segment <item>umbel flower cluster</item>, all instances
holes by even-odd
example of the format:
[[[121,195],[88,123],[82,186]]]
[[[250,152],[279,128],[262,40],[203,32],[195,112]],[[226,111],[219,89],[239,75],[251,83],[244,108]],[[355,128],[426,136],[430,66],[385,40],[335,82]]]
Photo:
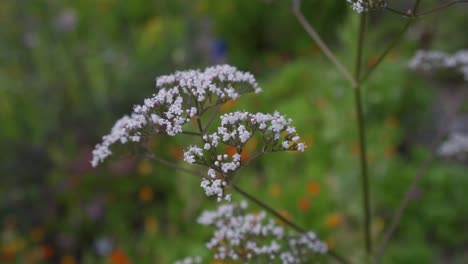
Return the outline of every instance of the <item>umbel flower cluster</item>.
[[[347,0],[347,2],[351,4],[352,9],[358,13],[367,12],[368,12],[372,10],[376,10],[384,8],[388,5],[387,4],[385,0]]]
[[[272,219],[267,217],[266,212],[248,213],[247,211],[248,203],[244,201],[238,204],[234,203],[220,205],[216,211],[204,211],[197,221],[202,225],[212,227],[215,229],[211,238],[206,245],[213,253],[213,258],[218,260],[227,261],[241,261],[244,263],[311,263],[318,254],[322,254],[327,252],[327,248],[326,244],[319,240],[313,232],[309,232],[305,234],[293,234],[280,225]]]
[[[447,141],[444,142],[440,147],[438,151],[438,154],[445,157],[450,158],[454,158],[462,160],[468,158],[468,135],[459,133],[455,133],[451,134]]]
[[[439,51],[419,50],[415,55],[409,62],[409,68],[413,70],[420,71],[426,73],[442,71],[455,71],[462,75],[466,82],[468,79],[468,50],[461,50],[451,55],[447,53]]]
[[[225,193],[225,189],[233,179],[235,173],[243,166],[250,162],[241,159],[246,143],[253,138],[261,143],[253,157],[258,157],[266,153],[280,151],[304,151],[305,147],[291,124],[292,120],[276,112],[273,114],[241,112],[232,112],[220,116],[218,123],[214,122],[217,112],[217,107],[229,100],[236,99],[242,94],[250,92],[259,93],[261,90],[252,74],[239,71],[234,67],[227,65],[221,65],[208,68],[202,71],[196,70],[183,71],[157,78],[156,85],[158,92],[151,97],[144,100],[143,104],[134,106],[132,113],[123,117],[117,121],[109,134],[104,136],[101,143],[97,144],[93,152],[92,165],[96,166],[112,155],[112,147],[116,144],[120,145],[132,143],[137,146],[146,146],[145,151],[150,151],[146,145],[150,137],[156,135],[174,136],[186,132],[199,136],[200,145],[192,145],[184,151],[184,159],[187,163],[202,165],[208,168],[207,175],[203,177],[201,185],[207,196],[215,196],[218,201],[224,200],[230,200],[230,195]],[[202,116],[207,113],[211,113],[209,120],[204,126]],[[220,124],[216,129],[209,129],[212,123]],[[226,148],[234,149],[236,153],[226,152]],[[194,126],[197,131],[193,132]]]
[[[223,197],[228,201],[231,195],[225,195],[224,188],[233,177],[235,173],[242,165],[241,157],[243,149],[248,140],[257,135],[259,135],[262,142],[261,150],[255,156],[270,152],[280,151],[295,150],[304,151],[305,147],[304,143],[299,142],[300,138],[296,133],[295,127],[290,126],[292,120],[285,117],[276,112],[272,116],[271,114],[242,112],[239,111],[222,115],[220,118],[221,123],[216,132],[207,135],[203,135],[203,145],[199,146],[190,146],[184,153],[184,160],[189,163],[199,164],[208,167],[207,178],[203,179],[201,186],[204,189],[207,196],[216,196],[219,202]],[[226,145],[237,151],[231,155],[225,154],[219,154]]]
[[[182,126],[207,109],[223,103],[231,99],[237,99],[241,94],[249,92],[259,93],[261,90],[252,74],[239,71],[234,67],[227,65],[222,65],[207,68],[203,71],[195,70],[181,71],[174,74],[159,77],[156,81],[158,92],[151,97],[144,100],[144,104],[135,106],[132,113],[123,117],[117,121],[109,134],[104,136],[102,143],[97,144],[93,152],[93,158],[91,162],[94,167],[103,161],[112,154],[110,147],[117,142],[123,144],[130,142],[140,142],[143,137],[153,134],[166,134],[172,137],[182,132]]]

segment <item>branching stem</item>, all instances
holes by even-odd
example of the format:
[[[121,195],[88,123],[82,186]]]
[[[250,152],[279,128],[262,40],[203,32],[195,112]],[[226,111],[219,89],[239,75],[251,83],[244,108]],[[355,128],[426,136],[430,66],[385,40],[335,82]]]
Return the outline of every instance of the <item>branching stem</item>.
[[[338,59],[328,46],[322,39],[311,24],[307,20],[303,14],[300,8],[301,0],[293,0],[293,5],[292,9],[294,14],[301,25],[304,29],[314,41],[320,49],[326,56],[335,66],[342,75],[346,79],[351,83],[354,88],[357,84],[357,81]]]

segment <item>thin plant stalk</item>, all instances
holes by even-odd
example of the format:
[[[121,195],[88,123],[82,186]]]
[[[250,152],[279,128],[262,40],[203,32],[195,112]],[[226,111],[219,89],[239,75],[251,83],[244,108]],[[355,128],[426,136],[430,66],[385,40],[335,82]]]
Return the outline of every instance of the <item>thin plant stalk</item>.
[[[306,230],[295,223],[287,219],[274,209],[265,203],[251,195],[233,183],[232,182],[231,186],[234,190],[249,200],[253,202],[273,215],[282,221],[296,231],[302,234],[306,233]],[[199,130],[201,139],[203,140],[203,136],[205,132],[211,124],[214,118],[210,118],[210,120],[204,128],[202,124],[200,118],[197,118],[198,130]],[[345,264],[349,262],[335,252],[333,251],[326,252],[332,257],[341,263]],[[258,157],[265,153],[265,149],[262,152],[258,153]],[[197,173],[197,176],[205,177]],[[217,112],[219,109],[214,110]],[[177,165],[173,166],[171,167],[176,167]]]
[[[371,255],[372,250],[371,227],[371,217],[370,194],[369,186],[368,165],[366,149],[365,123],[362,99],[361,86],[359,82],[354,90],[355,104],[355,108],[357,120],[359,139],[359,148],[360,166],[363,201],[364,219],[364,234],[365,246],[367,257]],[[363,51],[366,20],[366,14],[364,13],[360,14],[359,30],[355,70],[355,79],[359,79],[361,73],[362,55]]]
[[[411,18],[417,18],[435,13],[442,10],[458,4],[468,3],[468,0],[459,0],[457,1],[452,1],[444,3],[439,6],[434,7],[425,11],[420,11],[422,12],[417,13],[410,9],[408,12],[404,12],[396,9],[394,8],[388,7],[384,8],[388,11],[404,17]]]
[[[402,29],[398,34],[393,40],[391,43],[378,58],[376,62],[371,66],[360,80],[360,84],[364,83],[373,72],[380,64],[389,53],[400,41],[403,36],[407,31],[409,27],[412,23],[414,19],[411,19],[407,21]]]
[[[307,20],[303,14],[300,8],[301,0],[292,0],[292,9],[294,14],[301,25],[308,34],[313,40],[320,49],[332,63],[342,75],[346,79],[351,83],[354,88],[357,84],[358,80],[354,78],[351,74],[346,68],[338,59],[328,46],[322,39],[311,24]]]
[[[307,230],[288,219],[282,215],[274,209],[265,203],[251,195],[242,189],[238,186],[234,184],[232,186],[234,190],[243,196],[256,204],[270,213],[290,227],[299,233],[303,234],[307,234]],[[327,253],[328,254],[336,260],[341,263],[349,263],[347,260],[335,252],[331,250],[328,250]]]
[[[256,204],[271,214],[299,233],[304,234],[308,231],[282,215],[277,211],[265,203],[258,199],[253,196],[238,186],[232,183],[232,188],[238,193],[247,199]],[[150,152],[150,148],[146,148],[148,152],[145,157],[152,160],[164,165],[175,169],[195,176],[202,179],[206,177],[201,172],[194,170],[186,168],[176,163],[162,158]],[[326,253],[339,262],[344,264],[349,263],[346,259],[334,251],[330,250]]]

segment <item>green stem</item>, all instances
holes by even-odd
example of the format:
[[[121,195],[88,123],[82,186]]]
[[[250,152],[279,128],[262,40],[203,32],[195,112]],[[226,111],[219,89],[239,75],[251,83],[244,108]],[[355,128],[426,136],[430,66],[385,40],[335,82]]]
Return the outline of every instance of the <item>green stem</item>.
[[[290,227],[299,233],[303,234],[307,234],[307,230],[293,222],[289,220],[274,209],[265,203],[253,196],[248,193],[236,185],[232,183],[232,188],[237,192],[243,196],[256,204],[270,213]],[[331,250],[330,250],[326,253],[341,263],[349,263],[348,261],[339,255],[335,252]]]
[[[375,64],[372,65],[360,80],[361,84],[365,82],[367,79],[380,64],[383,60],[388,54],[398,43],[401,39],[402,37],[408,29],[411,24],[412,24],[413,20],[411,19],[406,22],[406,23],[402,29],[387,48],[384,52],[380,55]]]
[[[366,148],[365,124],[361,91],[361,85],[359,81],[354,90],[355,104],[355,109],[358,123],[359,143],[360,164],[361,170],[362,191],[363,197],[364,219],[364,231],[365,247],[368,258],[371,256],[372,249],[371,230],[371,218],[369,182]],[[359,35],[358,40],[355,73],[355,79],[359,80],[361,71],[362,57],[363,46],[366,22],[366,15],[364,12],[360,17]]]
[[[456,4],[464,3],[468,3],[468,1],[464,0],[460,0],[462,1],[456,1],[448,2],[442,5],[431,9],[426,11],[420,12],[422,13],[417,14],[418,17],[427,15],[441,10],[452,6]]]

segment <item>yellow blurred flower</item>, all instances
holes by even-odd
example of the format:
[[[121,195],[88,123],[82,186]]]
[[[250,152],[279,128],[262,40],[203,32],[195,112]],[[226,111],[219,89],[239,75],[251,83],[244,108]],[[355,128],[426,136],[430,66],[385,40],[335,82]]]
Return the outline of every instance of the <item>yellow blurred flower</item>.
[[[388,159],[393,159],[396,155],[396,151],[395,147],[391,146],[389,146],[384,149],[384,156]]]
[[[324,242],[325,242],[328,248],[332,250],[336,247],[336,240],[332,237],[327,237]]]
[[[157,232],[159,229],[159,224],[158,219],[154,216],[148,216],[150,217],[146,217],[144,221],[144,228],[146,233],[153,234],[157,233]]]
[[[326,216],[325,221],[325,226],[330,229],[334,229],[343,224],[344,220],[343,215],[337,211]]]
[[[40,227],[35,227],[30,233],[31,240],[34,242],[39,242],[43,240],[45,233],[44,229]]]
[[[77,263],[75,257],[71,255],[64,255],[66,256],[62,256],[60,260],[60,264],[75,264]]]
[[[386,118],[384,122],[384,126],[388,128],[398,128],[400,125],[400,120],[394,116],[390,116]]]
[[[157,41],[161,36],[164,30],[164,27],[168,27],[166,22],[163,18],[159,17],[154,17],[149,20],[148,20],[143,29],[140,40],[140,47],[145,50],[147,50],[155,45]]]
[[[277,198],[281,196],[283,191],[281,185],[277,184],[278,183],[274,183],[270,185],[268,189],[269,192],[272,197]]]
[[[146,176],[150,174],[152,170],[152,165],[150,161],[148,160],[142,160],[138,165],[138,169],[137,169],[139,174],[143,176]]]

